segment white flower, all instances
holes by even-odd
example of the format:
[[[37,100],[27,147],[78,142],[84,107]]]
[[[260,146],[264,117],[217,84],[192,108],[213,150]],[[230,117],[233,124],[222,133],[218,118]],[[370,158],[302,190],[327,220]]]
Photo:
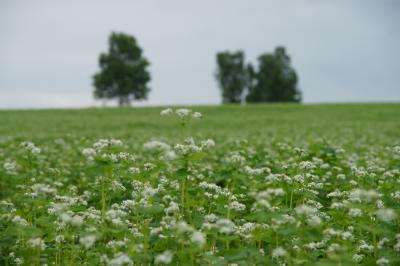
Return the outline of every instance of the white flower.
[[[169,264],[171,263],[173,258],[173,253],[169,250],[167,250],[162,253],[158,254],[155,258],[155,264]]]
[[[180,221],[176,226],[177,231],[181,234],[184,234],[186,232],[191,232],[195,229],[193,227],[189,225],[184,221]]]
[[[84,221],[82,217],[78,215],[74,215],[76,216],[73,216],[70,222],[72,226],[74,226],[78,227],[82,225]]]
[[[192,115],[193,118],[196,119],[201,119],[202,118],[202,114],[199,112],[194,112]]]
[[[242,234],[249,234],[256,228],[256,224],[254,223],[248,222],[238,227],[238,232]]]
[[[301,162],[300,162],[298,166],[299,166],[300,169],[305,169],[309,170],[317,168],[316,167],[314,163],[309,161],[303,161]]]
[[[70,214],[68,213],[61,213],[59,217],[61,221],[63,224],[67,224],[70,223],[70,222],[72,218]]]
[[[17,174],[15,173],[17,166],[18,165],[14,162],[5,162],[3,165],[3,167],[9,175],[10,174]]]
[[[188,109],[178,109],[174,112],[181,118],[184,118],[188,116],[192,113],[192,111]]]
[[[389,263],[390,261],[384,257],[379,258],[376,262],[376,263],[378,266],[382,266],[389,265]]]
[[[205,140],[201,141],[201,145],[204,149],[205,148],[209,149],[215,146],[215,144],[214,140],[210,139]]]
[[[379,209],[376,213],[377,216],[380,220],[388,223],[395,219],[396,219],[397,215],[393,209],[386,208],[388,209]]]
[[[400,199],[400,191],[396,191],[390,194],[392,198],[393,197],[395,199]]]
[[[384,202],[381,200],[377,200],[376,203],[377,208],[379,209],[383,209],[385,206],[384,207]]]
[[[326,252],[331,253],[335,253],[339,252],[343,250],[342,246],[341,246],[337,243],[333,243],[327,248]]]
[[[359,189],[355,189],[351,191],[349,197],[350,201],[357,202],[370,202],[380,197],[380,194],[374,190],[370,189],[370,190]]]
[[[169,108],[162,110],[160,113],[161,116],[170,116],[173,112],[174,111],[170,108]]]
[[[312,216],[311,217],[307,219],[307,223],[312,226],[316,226],[321,224],[322,222],[321,218],[317,217],[319,216],[314,215]]]
[[[281,247],[278,247],[272,251],[272,257],[275,258],[286,257],[287,255],[287,251]]]
[[[109,260],[107,264],[110,266],[116,266],[129,265],[133,265],[133,263],[130,258],[126,255],[120,252],[115,255],[113,259]]]
[[[201,247],[206,243],[206,238],[204,234],[205,233],[203,233],[199,231],[195,231],[191,236],[191,242]]]
[[[84,246],[85,249],[90,249],[92,247],[96,240],[96,237],[92,235],[87,235],[89,236],[81,237],[79,241],[82,246]]]
[[[155,140],[152,141],[150,141],[143,144],[143,149],[145,150],[159,152],[165,152],[171,150],[171,146],[163,142]]]
[[[116,146],[122,146],[123,144],[124,143],[120,140],[115,139],[111,139],[110,141],[111,145]]]
[[[132,174],[139,174],[140,173],[140,169],[136,167],[130,167],[129,169],[128,167],[128,172]]]
[[[235,227],[235,225],[231,220],[223,218],[220,219],[216,221],[216,225],[218,229],[219,232],[223,234],[228,234],[234,231]]]
[[[347,231],[343,232],[341,235],[343,240],[349,240],[353,241],[354,239],[354,237],[351,232]]]
[[[38,237],[39,238],[32,238],[27,241],[27,245],[32,248],[34,249],[35,248],[41,248],[39,249],[44,250],[46,247],[46,245],[42,239]]]
[[[226,206],[227,208],[240,212],[240,211],[244,211],[246,207],[246,205],[241,203],[237,201],[233,201],[229,203],[230,204]]]
[[[41,194],[55,194],[57,192],[56,188],[54,188],[47,184],[43,184],[37,183],[33,185],[32,184],[31,188],[33,192]]]
[[[55,239],[56,243],[60,244],[64,242],[65,240],[65,239],[64,235],[57,235]]]
[[[314,215],[317,211],[317,209],[303,204],[304,205],[297,206],[295,209],[295,210],[298,215],[302,215],[307,216]]]
[[[24,149],[28,151],[32,154],[39,154],[41,151],[41,149],[35,146],[34,143],[30,142],[22,142],[21,145]]]
[[[358,252],[363,251],[369,253],[373,252],[374,248],[374,246],[369,244],[363,240],[362,241],[361,239],[360,244],[357,249]]]
[[[18,258],[20,257],[14,259],[14,263],[17,265],[22,265],[24,263],[24,259],[22,258]]]
[[[354,254],[352,258],[353,260],[354,261],[358,263],[362,261],[364,257],[364,255],[360,254],[355,254],[355,256]]]
[[[115,192],[116,191],[126,191],[126,188],[122,185],[124,184],[122,184],[116,180],[114,180],[111,182],[110,189],[110,190]]]
[[[204,216],[204,220],[208,222],[216,222],[218,218],[215,214],[211,213],[212,214],[208,214]]]
[[[85,148],[82,150],[82,154],[89,159],[91,159],[92,161],[93,157],[94,155],[95,157],[96,153],[95,149],[91,148]]]
[[[327,196],[329,198],[341,197],[343,194],[344,193],[338,190],[335,190],[335,191],[328,193]]]
[[[121,247],[125,248],[127,247],[127,243],[129,240],[125,238],[122,242],[122,240],[113,240],[109,241],[106,245],[107,248],[112,248],[110,249],[117,248],[121,248]]]
[[[111,139],[112,140],[106,139],[101,139],[92,145],[95,150],[101,150],[105,148],[107,148],[113,146],[122,146],[123,144],[121,140]]]
[[[173,214],[175,213],[179,213],[179,206],[176,202],[172,201],[169,203],[169,207],[165,208],[164,211],[167,215]]]
[[[18,216],[13,217],[12,222],[13,222],[17,224],[24,225],[24,226],[28,225],[28,222],[23,218],[17,215]]]
[[[360,217],[362,214],[362,210],[357,208],[351,208],[348,213],[349,216],[354,217]]]

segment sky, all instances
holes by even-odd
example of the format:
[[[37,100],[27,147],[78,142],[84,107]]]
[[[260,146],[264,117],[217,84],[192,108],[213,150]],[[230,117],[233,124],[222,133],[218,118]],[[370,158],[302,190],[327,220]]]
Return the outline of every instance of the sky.
[[[400,1],[394,0],[239,0],[174,0],[86,1],[76,0],[64,1],[50,0],[46,1],[0,0],[0,109],[29,108],[55,108],[100,106],[102,102],[93,99],[92,75],[98,71],[98,55],[107,51],[108,37],[112,31],[123,32],[135,36],[151,64],[150,69],[151,76],[149,100],[133,105],[217,104],[221,102],[220,91],[214,78],[216,68],[215,55],[218,51],[229,51],[244,50],[247,61],[255,63],[260,54],[273,51],[278,44],[285,46],[299,77],[299,85],[305,103],[346,102],[387,102],[400,101]]]

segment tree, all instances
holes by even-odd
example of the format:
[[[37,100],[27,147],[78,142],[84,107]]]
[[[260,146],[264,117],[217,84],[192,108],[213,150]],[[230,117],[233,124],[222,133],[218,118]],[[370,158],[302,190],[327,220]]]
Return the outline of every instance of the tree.
[[[221,90],[222,94],[223,103],[241,103],[243,94],[246,84],[246,73],[244,63],[244,54],[242,51],[232,52],[223,52],[217,53],[216,57],[217,65],[217,71],[215,76]]]
[[[108,53],[102,53],[99,58],[100,71],[93,76],[93,83],[95,87],[94,96],[98,99],[113,99],[117,98],[120,106],[129,105],[132,100],[139,100],[146,99],[150,90],[147,84],[150,80],[150,75],[147,69],[149,63],[147,59],[143,57],[142,50],[139,46],[135,38],[126,34],[113,32],[109,38],[109,49]]]
[[[273,54],[264,54],[258,57],[259,66],[257,73],[250,64],[248,68],[248,74],[253,80],[248,87],[248,93],[246,97],[247,102],[301,102],[301,94],[297,87],[298,79],[296,72],[290,65],[291,61],[289,56],[287,55],[284,47],[277,47]]]

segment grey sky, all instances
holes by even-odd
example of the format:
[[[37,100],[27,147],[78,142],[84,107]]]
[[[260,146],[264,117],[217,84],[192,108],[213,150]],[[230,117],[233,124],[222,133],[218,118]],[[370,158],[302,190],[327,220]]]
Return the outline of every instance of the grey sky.
[[[99,53],[107,50],[107,39],[111,31],[119,31],[133,34],[138,40],[151,64],[151,92],[147,104],[155,105],[182,104],[214,104],[220,102],[220,95],[213,76],[215,69],[215,55],[216,51],[244,49],[248,61],[255,61],[259,54],[272,51],[277,45],[285,45],[300,78],[300,87],[307,102],[400,101],[400,1],[392,0],[290,0],[283,1],[251,0],[212,0],[190,1],[186,0],[132,1],[38,1],[0,0],[0,108],[61,107],[81,107],[99,105],[92,97],[91,75],[98,70],[97,61]]]

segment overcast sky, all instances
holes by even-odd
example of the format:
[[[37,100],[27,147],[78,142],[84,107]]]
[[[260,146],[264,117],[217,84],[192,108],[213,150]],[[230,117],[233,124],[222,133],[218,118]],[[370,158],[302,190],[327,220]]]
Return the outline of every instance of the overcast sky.
[[[400,0],[290,0],[285,1],[249,0],[212,0],[80,1],[44,1],[0,0],[0,108],[86,107],[101,104],[93,100],[91,76],[98,70],[98,55],[107,50],[107,39],[111,31],[119,31],[134,35],[144,50],[144,54],[151,63],[151,93],[146,104],[157,105],[184,104],[215,104],[220,102],[220,94],[213,75],[215,71],[215,55],[216,51],[244,49],[247,61],[254,62],[259,54],[272,51],[278,45],[285,45],[300,79],[299,86],[305,103],[326,102],[400,101]]]

